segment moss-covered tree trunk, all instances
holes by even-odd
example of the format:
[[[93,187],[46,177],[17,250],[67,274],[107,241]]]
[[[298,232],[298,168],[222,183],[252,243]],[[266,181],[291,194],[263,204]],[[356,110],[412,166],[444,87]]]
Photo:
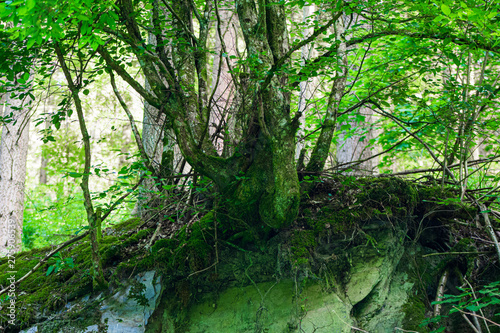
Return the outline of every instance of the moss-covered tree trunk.
[[[231,73],[237,98],[230,107],[234,112],[236,133],[242,134],[240,138],[230,138],[232,156],[220,156],[209,135],[210,116],[215,94],[207,88],[211,86],[207,72],[211,52],[208,40],[211,22],[218,17],[219,3],[215,1],[207,1],[201,6],[187,0],[163,1],[167,14],[158,10],[150,32],[154,34],[157,42],[156,47],[145,51],[143,47],[146,43],[141,34],[141,25],[135,21],[134,14],[138,9],[131,0],[121,0],[119,7],[125,33],[121,42],[128,44],[134,52],[150,85],[150,90],[144,88],[127,73],[116,59],[102,46],[97,50],[109,67],[123,78],[152,106],[164,113],[175,134],[178,145],[186,161],[198,172],[213,180],[221,194],[223,211],[228,217],[254,228],[260,223],[276,229],[289,225],[297,215],[300,196],[300,188],[294,159],[295,151],[295,136],[300,115],[290,116],[291,88],[288,81],[290,58],[293,52],[300,50],[301,45],[289,46],[287,24],[284,4],[267,0],[236,0],[234,3],[245,44],[245,51],[238,62],[238,70]],[[326,25],[315,30],[313,38],[324,32],[337,19],[332,19]],[[328,150],[330,142],[323,142],[322,146]],[[167,45],[172,52],[168,53],[165,49]]]
[[[173,123],[182,152],[190,164],[199,172],[214,180],[223,196],[223,206],[230,219],[241,220],[252,227],[261,222],[273,228],[279,228],[291,223],[298,213],[299,195],[299,185],[294,159],[296,126],[290,116],[290,104],[291,94],[286,88],[287,76],[274,75],[271,80],[263,83],[263,79],[278,59],[282,58],[288,49],[288,34],[286,30],[286,19],[283,6],[262,1],[235,1],[248,52],[250,72],[244,75],[237,86],[243,98],[238,108],[240,125],[244,130],[244,134],[231,157],[227,159],[220,158],[212,143],[208,140],[207,127],[209,119],[207,98],[205,94],[207,53],[192,53],[193,43],[207,45],[206,27],[201,20],[199,38],[193,39],[192,8],[186,3],[174,1],[171,7],[176,14],[172,24],[177,27],[177,41],[174,45],[173,67],[177,75],[168,86],[179,86],[169,97],[169,102],[165,109],[170,114],[181,113]],[[218,10],[214,3],[214,8],[207,5],[205,13],[211,9]]]

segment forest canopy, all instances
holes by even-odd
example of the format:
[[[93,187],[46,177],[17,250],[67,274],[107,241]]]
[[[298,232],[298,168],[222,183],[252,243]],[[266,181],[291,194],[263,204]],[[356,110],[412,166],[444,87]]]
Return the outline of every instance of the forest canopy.
[[[117,195],[105,205],[100,204],[88,185],[100,175],[101,169],[92,164],[92,138],[87,128],[86,117],[90,111],[81,100],[93,92],[96,82],[106,82],[131,125],[132,135],[139,152],[136,160],[117,175],[135,170],[136,181],[154,192],[172,193],[182,177],[187,174],[192,184],[206,184],[222,214],[252,229],[288,227],[297,216],[300,199],[310,188],[310,179],[331,172],[367,175],[413,173],[407,169],[424,169],[439,183],[451,183],[461,190],[460,200],[487,199],[487,205],[496,204],[496,174],[490,171],[497,157],[498,143],[497,95],[500,90],[498,69],[500,37],[498,3],[473,1],[277,1],[261,0],[207,1],[189,0],[51,1],[19,0],[0,3],[2,59],[0,65],[3,94],[17,100],[35,99],[36,91],[49,91],[55,76],[64,77],[64,89],[58,90],[57,109],[37,116],[36,125],[49,124],[41,131],[44,143],[51,142],[64,121],[77,118],[84,154],[81,165],[67,174],[81,182],[87,218],[91,226],[109,215],[124,199]],[[123,94],[132,91],[140,96],[145,110],[142,133]],[[0,119],[7,124],[12,121],[14,111]],[[140,186],[129,183],[128,192],[133,192]],[[150,195],[145,202],[153,204]]]

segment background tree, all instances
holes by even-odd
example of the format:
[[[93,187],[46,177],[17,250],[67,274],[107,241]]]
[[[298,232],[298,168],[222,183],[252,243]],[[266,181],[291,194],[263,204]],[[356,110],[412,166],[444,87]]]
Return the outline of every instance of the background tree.
[[[31,92],[30,85],[32,78],[30,72],[32,58],[23,48],[23,42],[8,40],[10,36],[6,31],[10,25],[0,26],[0,36],[7,41],[0,46],[0,52],[6,55],[0,61],[0,73],[7,74],[4,76],[0,75],[2,86],[0,90],[2,94],[2,102],[0,116],[0,123],[2,130],[0,145],[0,254],[6,255],[10,249],[17,252],[21,247],[21,236],[23,225],[24,197],[24,188],[26,173],[26,164],[29,135],[30,113],[34,97]]]
[[[12,115],[8,122],[3,124],[0,146],[0,194],[0,224],[1,228],[0,251],[4,255],[8,247],[12,247],[17,253],[21,248],[21,237],[23,222],[24,200],[24,187],[26,175],[26,164],[28,148],[29,134],[30,114],[32,99],[28,93],[23,99],[7,97],[5,102],[2,106],[4,115]],[[12,233],[15,234],[12,240]]]

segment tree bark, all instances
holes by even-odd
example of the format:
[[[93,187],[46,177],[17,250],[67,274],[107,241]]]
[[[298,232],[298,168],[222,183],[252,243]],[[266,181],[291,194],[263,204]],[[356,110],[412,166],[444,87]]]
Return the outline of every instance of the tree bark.
[[[338,142],[341,142],[337,147],[336,159],[338,164],[343,164],[363,160],[368,160],[356,165],[351,173],[362,175],[369,175],[373,174],[373,170],[378,163],[377,159],[369,159],[372,155],[370,144],[370,140],[376,137],[374,131],[371,127],[375,119],[374,112],[368,106],[361,106],[356,112],[352,114],[348,121],[338,126],[348,125],[353,132],[349,134],[345,131],[341,131]],[[354,13],[353,15],[353,24],[359,24],[361,17]],[[371,31],[370,25],[365,23],[361,26],[367,31]],[[364,120],[360,121],[355,120],[357,114],[364,117]],[[345,36],[348,40],[352,38],[352,34]],[[356,47],[350,47],[349,50],[354,50]],[[352,80],[354,78],[348,78]]]
[[[9,248],[11,249],[10,253],[20,251],[22,246],[22,235],[24,204],[24,193],[26,173],[26,166],[29,136],[29,116],[30,106],[32,102],[31,98],[28,96],[21,100],[7,96],[4,106],[4,116],[13,113],[12,122],[3,125],[0,148],[0,254],[3,256],[9,253]]]
[[[285,227],[291,224],[297,215],[300,195],[298,176],[295,164],[296,134],[299,117],[290,115],[291,99],[291,87],[288,81],[292,54],[306,44],[311,42],[339,20],[341,13],[337,12],[326,24],[317,27],[310,37],[291,47],[288,40],[287,21],[284,4],[265,0],[235,0],[239,24],[246,46],[244,55],[238,63],[238,70],[233,79],[237,92],[237,128],[241,129],[241,136],[234,144],[234,153],[221,156],[210,138],[209,127],[211,109],[207,88],[207,65],[209,24],[213,10],[217,11],[217,2],[206,1],[203,11],[191,1],[162,1],[171,16],[169,23],[170,30],[164,34],[157,34],[158,45],[171,45],[171,55],[167,55],[161,47],[145,51],[139,25],[134,19],[134,3],[130,0],[121,0],[120,5],[120,20],[125,25],[126,36],[120,40],[129,45],[139,60],[142,70],[150,85],[150,92],[131,77],[102,45],[97,50],[109,67],[134,88],[145,100],[164,114],[172,127],[179,147],[186,161],[199,173],[213,180],[222,198],[221,206],[230,218],[237,219],[251,227],[266,225],[273,228]],[[324,164],[323,152],[328,153],[334,128],[337,102],[329,111],[316,154],[312,156],[316,168],[321,169]],[[340,51],[341,73],[336,78],[334,100],[339,100],[345,80],[344,69],[345,43],[341,43]],[[193,18],[198,21],[194,30]],[[162,31],[156,27],[152,31]]]
[[[49,157],[45,145],[42,145],[41,150],[41,160],[39,176],[39,184],[47,184],[47,166],[48,168]],[[44,125],[46,131],[50,128],[50,123],[49,118],[45,118]]]
[[[28,96],[21,100],[8,96],[4,105],[4,116],[13,113],[12,122],[3,125],[0,150],[0,251],[2,256],[7,254],[10,247],[14,252],[20,251],[22,246],[23,215],[24,209],[24,187],[26,176],[26,161],[28,153],[29,129],[29,116],[30,106],[32,102],[31,98]]]
[[[234,66],[234,62],[231,57],[237,56],[237,32],[234,27],[237,23],[237,14],[229,8],[218,8],[218,15],[215,39],[214,56],[212,74],[212,94],[211,105],[212,111],[210,115],[210,135],[214,138],[216,148],[219,154],[223,156],[230,156],[234,151],[235,142],[238,136],[236,133],[236,111],[233,107],[233,102],[236,87],[230,72],[230,64]],[[222,141],[219,134],[224,129]]]
[[[84,200],[84,204],[89,225],[89,232],[91,243],[92,264],[93,282],[93,288],[98,290],[108,288],[108,283],[104,277],[99,249],[99,238],[97,233],[99,232],[101,223],[101,216],[100,218],[101,209],[95,211],[93,205],[89,185],[89,181],[91,170],[91,154],[90,137],[88,133],[83,111],[82,103],[79,95],[80,85],[74,83],[69,69],[64,58],[63,52],[60,47],[59,43],[55,43],[55,49],[58,60],[66,79],[75,107],[84,147],[85,158],[81,184]]]
[[[298,138],[295,155],[295,159],[298,160],[301,153],[305,146],[304,142],[302,139],[305,132],[305,122],[309,107],[309,101],[314,95],[313,87],[317,85],[316,79],[308,79],[299,83],[300,89],[298,107],[298,111],[301,115],[299,119],[299,125],[297,133],[297,138]],[[315,56],[314,48],[311,44],[307,44],[302,47],[301,53],[302,65],[303,65],[313,57]],[[307,23],[308,20],[312,19],[315,9],[315,4],[309,4],[304,6],[302,19],[303,23]],[[305,39],[313,33],[313,28],[307,25],[303,32],[303,39]]]

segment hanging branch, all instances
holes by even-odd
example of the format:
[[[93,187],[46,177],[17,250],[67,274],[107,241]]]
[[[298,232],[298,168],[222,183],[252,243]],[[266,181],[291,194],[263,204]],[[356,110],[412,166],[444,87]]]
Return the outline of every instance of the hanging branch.
[[[134,118],[132,114],[117,88],[116,84],[115,77],[112,70],[110,68],[109,72],[110,80],[114,93],[123,109],[127,115],[129,119],[134,137],[135,140],[142,158],[145,162],[147,169],[154,175],[158,172],[152,167],[151,161],[146,152],[143,144],[141,138],[140,134],[135,124]]]

